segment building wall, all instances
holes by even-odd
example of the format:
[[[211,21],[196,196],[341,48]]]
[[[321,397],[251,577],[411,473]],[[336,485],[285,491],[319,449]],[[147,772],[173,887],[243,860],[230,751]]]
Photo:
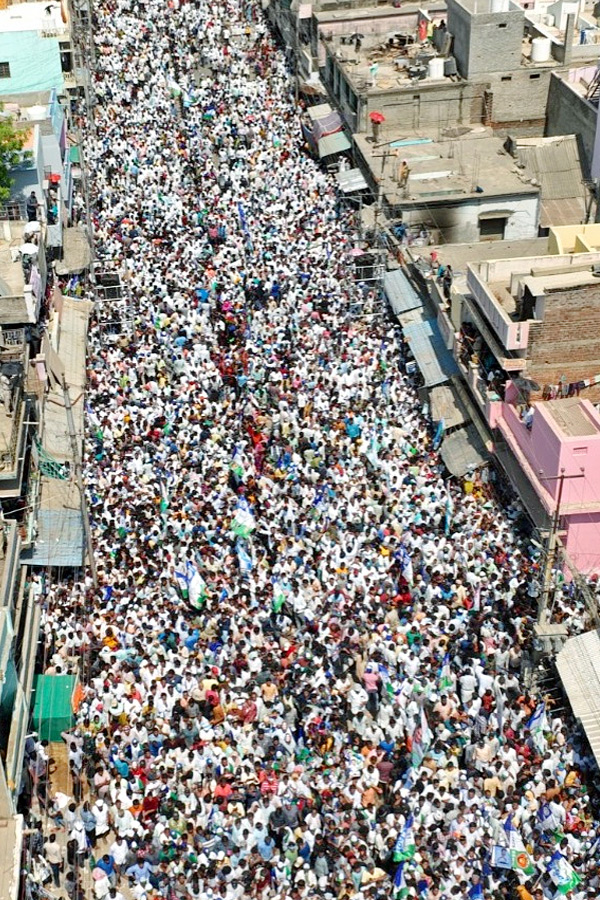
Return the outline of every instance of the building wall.
[[[39,32],[34,31],[0,33],[0,62],[9,62],[11,77],[0,79],[0,95],[24,92],[57,89],[60,93],[64,88],[64,81],[61,65],[58,38],[42,38]]]
[[[413,130],[433,126],[439,131],[459,124],[482,123],[484,85],[480,83],[455,82],[448,79],[432,82],[423,81],[416,84],[394,90],[368,89],[360,93],[356,86],[328,52],[326,65],[322,76],[350,131],[364,132],[369,130],[369,112],[380,111],[386,116],[386,128],[403,127]]]
[[[550,80],[547,109],[546,135],[551,136],[567,134],[577,134],[579,138],[580,156],[585,176],[590,172],[592,159],[597,118],[597,109],[576,91],[558,75],[553,74]]]
[[[456,58],[460,74],[464,77],[473,77],[479,75],[486,75],[492,72],[507,72],[518,67],[521,59],[521,46],[524,24],[524,10],[512,7],[504,12],[489,12],[490,4],[487,0],[479,0],[477,12],[472,13],[455,0],[448,0],[448,29],[454,37],[453,52]]]
[[[418,207],[413,206],[402,209],[402,220],[409,224],[422,224],[439,233],[439,239],[451,243],[471,243],[480,241],[479,216],[505,209],[511,209],[511,214],[508,218],[505,233],[505,240],[531,239],[537,237],[538,225],[538,209],[539,199],[537,194],[522,196],[509,195],[482,200],[475,199],[459,203],[437,206],[429,204]]]
[[[325,21],[325,14],[321,13],[318,21],[314,17],[311,22],[311,43],[313,55],[318,58],[320,68],[325,65],[326,41],[319,40],[319,34],[323,36],[337,36],[351,33],[356,30],[365,35],[388,35],[393,32],[415,34],[418,22],[418,12],[405,12],[400,8],[388,8],[386,16],[374,15],[382,11],[373,9],[373,17],[361,17],[354,20],[330,18]]]
[[[552,292],[546,295],[544,322],[531,328],[527,353],[528,363],[528,374],[541,385],[558,383],[564,375],[569,383],[600,375],[600,342],[597,337],[600,332],[600,287],[592,286],[577,290]],[[583,396],[594,403],[600,401],[600,384],[585,389]]]
[[[32,159],[27,164],[11,170],[11,177],[13,181],[11,196],[24,203],[33,189],[36,193],[39,202],[43,199],[42,187],[44,176],[44,163],[41,130],[39,126],[35,125],[34,148],[32,152]]]
[[[585,574],[600,573],[600,542],[598,538],[600,531],[600,513],[586,513],[581,515],[570,516],[563,521],[566,528],[566,543],[567,551],[580,571]]]
[[[497,130],[510,130],[512,134],[517,133],[521,136],[542,136],[544,131],[551,71],[546,69],[517,68],[511,71],[489,75],[489,89],[492,93],[491,124]]]

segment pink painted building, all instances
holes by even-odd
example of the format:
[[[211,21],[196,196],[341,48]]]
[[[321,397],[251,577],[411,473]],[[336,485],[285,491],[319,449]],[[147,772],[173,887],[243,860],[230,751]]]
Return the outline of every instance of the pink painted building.
[[[531,429],[525,425],[518,408],[507,402],[502,403],[495,420],[496,452],[523,499],[537,525],[542,529],[548,527],[556,510],[561,472],[565,475],[559,509],[561,538],[570,557],[582,573],[600,572],[600,416],[588,399],[574,398],[535,402]]]

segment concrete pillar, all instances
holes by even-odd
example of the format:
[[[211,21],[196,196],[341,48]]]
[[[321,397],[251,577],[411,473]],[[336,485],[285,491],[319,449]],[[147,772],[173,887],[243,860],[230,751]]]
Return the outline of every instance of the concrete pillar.
[[[573,43],[575,28],[576,17],[574,13],[567,16],[566,26],[564,36],[564,65],[569,65],[571,61],[573,49]]]

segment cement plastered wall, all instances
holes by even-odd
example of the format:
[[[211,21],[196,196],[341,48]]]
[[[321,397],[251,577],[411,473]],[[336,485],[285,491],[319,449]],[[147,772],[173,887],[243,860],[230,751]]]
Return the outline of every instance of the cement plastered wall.
[[[545,120],[549,86],[551,73],[549,69],[533,70],[526,68],[521,69],[517,68],[511,72],[493,74],[489,76],[489,88],[493,94],[491,121],[495,127],[504,123],[535,123],[533,133],[542,134]]]
[[[505,240],[525,240],[537,237],[538,229],[538,215],[539,197],[535,194],[520,197],[513,195],[480,200],[475,198],[459,204],[442,206],[426,205],[417,208],[409,207],[402,210],[402,219],[408,224],[421,224],[439,232],[442,240],[452,243],[456,242],[471,243],[480,241],[479,217],[485,217],[485,213],[492,213],[506,209],[511,211],[505,230]]]
[[[437,137],[437,133],[447,127],[481,121],[483,104],[483,85],[460,82],[453,82],[448,79],[443,82],[435,83],[417,83],[408,90],[394,93],[368,94],[368,111],[380,110],[384,113],[388,126],[398,125],[413,129],[419,129],[427,126],[436,129],[430,136]]]
[[[460,74],[464,77],[472,77],[493,72],[507,72],[519,65],[521,56],[521,44],[523,35],[524,17],[523,11],[512,9],[505,12],[480,12],[472,13],[454,0],[448,0],[448,29],[454,37],[453,52],[456,58]],[[489,7],[485,0],[481,0],[479,8]]]
[[[579,139],[581,158],[585,174],[589,174],[592,158],[597,116],[597,109],[577,93],[571,86],[556,75],[552,75],[549,88],[547,110],[546,135],[551,136],[566,134],[577,134]]]

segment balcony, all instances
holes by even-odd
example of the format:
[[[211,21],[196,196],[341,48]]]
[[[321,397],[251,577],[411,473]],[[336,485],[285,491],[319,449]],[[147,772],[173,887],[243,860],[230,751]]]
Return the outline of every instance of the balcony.
[[[516,320],[514,300],[507,290],[497,284],[494,289],[481,277],[470,264],[467,271],[467,283],[468,289],[478,310],[482,313],[494,332],[501,345],[504,355],[508,356],[511,351],[526,351],[528,346],[530,323],[535,320],[520,321]]]

